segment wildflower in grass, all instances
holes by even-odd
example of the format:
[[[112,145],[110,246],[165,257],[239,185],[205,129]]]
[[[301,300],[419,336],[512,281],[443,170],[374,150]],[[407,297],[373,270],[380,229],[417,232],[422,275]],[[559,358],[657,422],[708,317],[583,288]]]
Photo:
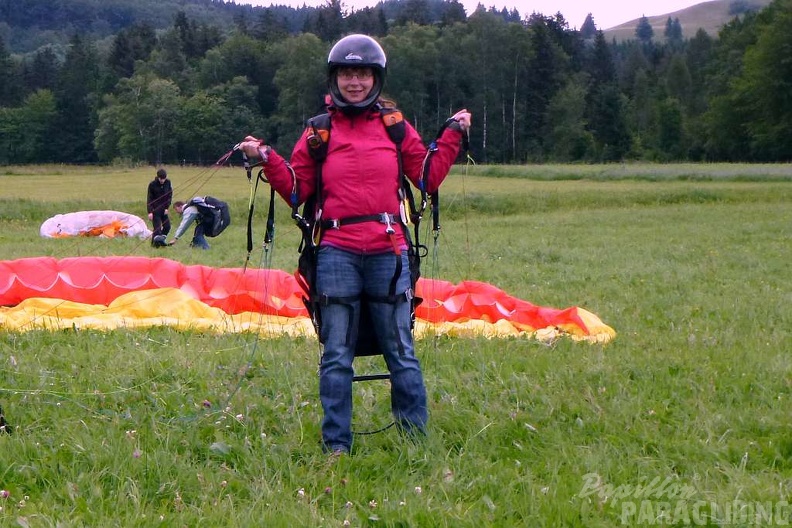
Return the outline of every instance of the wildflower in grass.
[[[342,526],[351,526],[351,524],[349,520],[345,519],[342,524]]]
[[[202,406],[205,408],[211,408],[212,405],[210,401],[209,400],[205,400],[202,402]]]
[[[332,487],[328,486],[327,486],[324,491],[325,494],[328,494],[332,493]]]
[[[351,501],[347,501],[345,504],[345,508],[347,509],[351,509],[353,507],[353,503]]]
[[[142,453],[139,449],[136,448],[133,452],[132,457],[133,455],[133,458],[137,459],[141,457]]]
[[[10,492],[7,490],[0,490],[0,498],[2,499],[6,499],[10,496]]]
[[[300,488],[297,492],[298,497],[303,498],[305,497],[305,492],[304,488]]]
[[[369,507],[373,509],[376,508],[378,504],[377,504],[376,500],[371,499],[369,503]]]
[[[127,438],[130,439],[134,439],[136,434],[136,430],[127,430],[125,433]]]
[[[422,488],[420,486],[416,486],[414,489],[415,493],[417,494],[421,494],[422,492]]]

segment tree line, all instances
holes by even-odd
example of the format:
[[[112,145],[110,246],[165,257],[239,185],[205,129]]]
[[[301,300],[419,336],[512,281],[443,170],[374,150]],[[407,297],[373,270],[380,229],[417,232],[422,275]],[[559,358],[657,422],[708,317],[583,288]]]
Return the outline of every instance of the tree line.
[[[389,58],[385,94],[394,100],[423,136],[429,140],[445,119],[459,108],[467,107],[475,116],[470,138],[471,154],[480,163],[660,161],[725,161],[770,162],[792,160],[792,62],[784,60],[792,46],[792,0],[776,0],[762,11],[745,13],[729,22],[715,37],[701,31],[684,40],[678,20],[669,20],[660,39],[642,18],[632,40],[609,43],[590,15],[579,30],[572,29],[560,13],[549,16],[480,8],[468,17],[457,1],[435,1],[427,11],[427,0],[406,0],[396,18],[386,15],[382,5],[347,14],[336,0],[307,14],[300,31],[291,31],[275,9],[261,8],[223,28],[178,12],[169,26],[158,30],[146,22],[135,21],[104,40],[94,40],[75,30],[63,55],[49,45],[22,56],[12,55],[0,38],[0,164],[46,163],[211,163],[247,134],[263,137],[287,155],[307,119],[322,110],[327,54],[334,40],[350,32],[370,33],[380,40]]]

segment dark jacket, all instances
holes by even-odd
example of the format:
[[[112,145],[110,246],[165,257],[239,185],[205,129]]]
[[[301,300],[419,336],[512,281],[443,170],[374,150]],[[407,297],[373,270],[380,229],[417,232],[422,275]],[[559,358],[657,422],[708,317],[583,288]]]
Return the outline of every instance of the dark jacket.
[[[168,178],[161,184],[157,178],[148,184],[147,201],[147,213],[155,213],[162,212],[171,206],[172,196],[172,189],[171,182]]]

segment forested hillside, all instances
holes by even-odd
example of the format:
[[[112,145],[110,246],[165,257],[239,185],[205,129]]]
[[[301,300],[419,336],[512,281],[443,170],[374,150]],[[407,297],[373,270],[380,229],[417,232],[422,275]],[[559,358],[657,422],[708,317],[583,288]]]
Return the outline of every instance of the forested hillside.
[[[605,162],[632,159],[665,161],[680,160],[785,161],[792,159],[792,104],[789,100],[792,66],[777,58],[792,47],[792,0],[777,0],[761,11],[743,13],[714,35],[701,31],[687,39],[670,18],[662,39],[641,19],[631,41],[611,41],[591,22],[574,31],[563,17],[480,8],[468,16],[458,1],[396,0],[347,14],[336,0],[321,8],[253,8],[215,0],[0,0],[0,35],[13,35],[14,48],[0,38],[0,163],[211,162],[250,132],[267,139],[287,154],[305,121],[322,107],[326,55],[334,39],[352,31],[376,35],[389,55],[387,91],[427,140],[452,111],[465,106],[473,112],[472,154],[479,163],[570,162]],[[35,45],[18,38],[25,28],[39,40]]]
[[[77,32],[87,39],[94,40],[110,37],[135,24],[144,24],[158,30],[167,28],[180,12],[199,25],[208,24],[226,30],[236,26],[244,28],[257,23],[262,18],[291,35],[304,30],[321,33],[323,26],[332,26],[336,11],[347,19],[345,23],[365,26],[368,20],[374,20],[374,26],[381,26],[385,20],[396,21],[410,19],[420,23],[430,23],[465,19],[464,8],[459,3],[440,0],[385,0],[378,9],[363,9],[356,12],[342,11],[342,1],[329,2],[333,7],[329,11],[312,7],[295,8],[279,5],[266,8],[222,0],[0,0],[0,35],[11,53],[24,53],[34,51],[44,45],[65,46],[72,35]]]

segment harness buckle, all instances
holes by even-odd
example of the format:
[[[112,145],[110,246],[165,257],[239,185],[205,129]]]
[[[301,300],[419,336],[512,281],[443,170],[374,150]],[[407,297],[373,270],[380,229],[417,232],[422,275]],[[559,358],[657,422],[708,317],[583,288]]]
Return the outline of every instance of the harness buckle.
[[[395,230],[393,228],[393,218],[391,214],[387,213],[381,213],[380,220],[382,223],[386,224],[386,234],[390,235],[395,234]]]
[[[340,229],[340,225],[341,225],[340,219],[329,219],[331,220],[327,220],[329,230],[330,229]]]

